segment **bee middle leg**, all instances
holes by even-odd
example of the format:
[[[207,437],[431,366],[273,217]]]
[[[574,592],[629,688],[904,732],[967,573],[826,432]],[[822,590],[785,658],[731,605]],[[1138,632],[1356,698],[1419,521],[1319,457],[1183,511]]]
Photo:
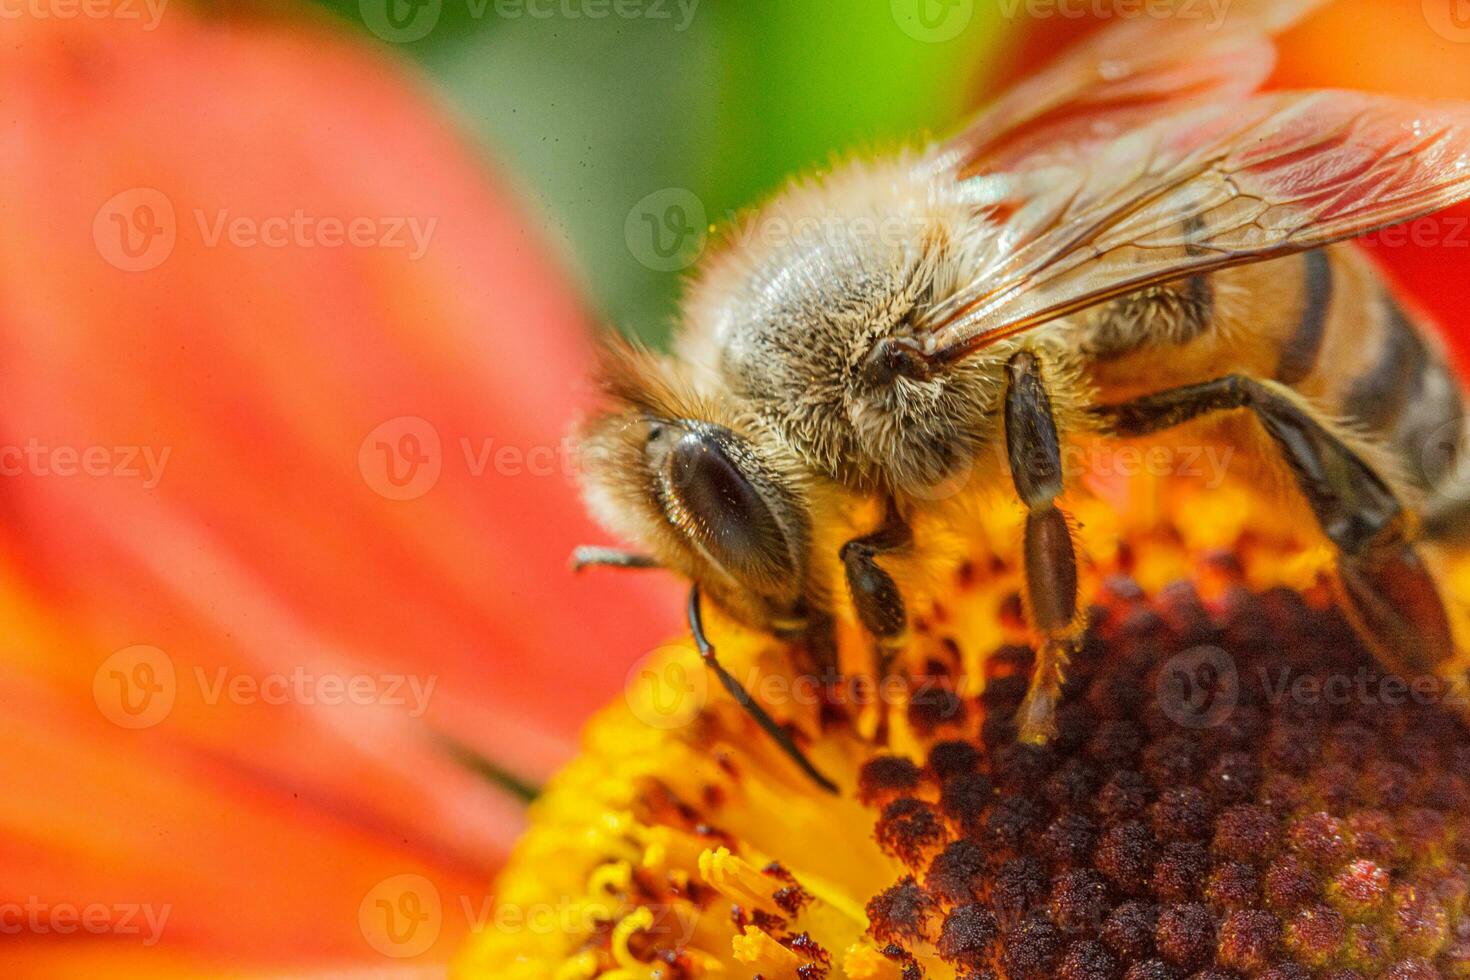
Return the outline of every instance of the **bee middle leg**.
[[[1008,460],[1013,484],[1027,511],[1023,546],[1026,606],[1031,625],[1041,638],[1030,684],[1017,718],[1021,740],[1032,743],[1046,743],[1055,733],[1054,714],[1062,692],[1063,672],[1074,645],[1079,624],[1077,603],[1078,577],[1075,552],[1067,517],[1054,503],[1064,487],[1061,442],[1038,355],[1027,350],[1014,355],[1007,364],[1008,382],[1003,411]]]
[[[1139,436],[1157,432],[1210,413],[1240,409],[1251,411],[1277,445],[1325,535],[1338,549],[1337,577],[1347,610],[1365,639],[1390,669],[1419,673],[1431,672],[1454,656],[1453,638],[1449,620],[1433,578],[1413,546],[1406,512],[1392,489],[1367,463],[1311,416],[1287,391],[1272,383],[1235,375],[1162,392],[1127,403],[1096,408],[1119,436]]]

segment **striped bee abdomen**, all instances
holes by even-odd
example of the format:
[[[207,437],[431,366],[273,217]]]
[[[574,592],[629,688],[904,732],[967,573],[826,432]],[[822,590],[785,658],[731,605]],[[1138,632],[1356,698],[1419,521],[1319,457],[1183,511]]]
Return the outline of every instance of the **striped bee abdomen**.
[[[1465,438],[1465,403],[1461,384],[1432,326],[1416,319],[1378,271],[1355,246],[1306,253],[1299,264],[1303,301],[1295,319],[1278,333],[1281,350],[1275,378],[1298,389],[1353,428],[1392,451],[1400,475],[1422,498],[1425,512],[1461,508],[1470,527],[1470,453],[1461,454]]]
[[[1289,385],[1298,384],[1310,374],[1317,362],[1325,336],[1334,293],[1335,278],[1329,254],[1322,250],[1307,253],[1302,259],[1303,305],[1291,330],[1282,344],[1275,379]]]

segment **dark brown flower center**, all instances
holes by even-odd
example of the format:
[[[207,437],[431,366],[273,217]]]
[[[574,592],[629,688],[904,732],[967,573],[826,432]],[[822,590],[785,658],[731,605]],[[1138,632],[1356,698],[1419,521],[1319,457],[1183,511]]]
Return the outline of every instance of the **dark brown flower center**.
[[[1172,978],[1445,977],[1470,975],[1470,925],[1463,916],[1470,883],[1470,750],[1460,693],[1434,678],[1394,676],[1375,662],[1334,608],[1313,608],[1297,593],[1282,588],[1256,596],[1238,585],[1209,607],[1185,584],[1150,599],[1126,580],[1106,588],[1084,647],[1072,663],[1056,741],[1042,749],[1019,743],[1011,720],[1024,692],[1031,653],[1015,647],[988,658],[979,740],[937,741],[924,766],[886,755],[869,761],[861,771],[861,799],[877,812],[876,839],[909,873],[867,904],[871,935],[907,976],[918,977],[935,956],[962,977],[1168,980]]]

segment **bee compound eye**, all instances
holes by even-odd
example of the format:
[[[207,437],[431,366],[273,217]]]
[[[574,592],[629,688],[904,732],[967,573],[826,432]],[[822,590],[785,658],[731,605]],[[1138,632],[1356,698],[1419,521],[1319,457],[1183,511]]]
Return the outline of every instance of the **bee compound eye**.
[[[695,430],[684,432],[670,448],[664,462],[663,482],[669,519],[697,541],[704,550],[730,572],[741,578],[790,582],[796,573],[791,548],[772,504],[758,484],[768,481],[742,468],[741,462],[753,469],[756,464],[748,452],[743,452],[736,436]]]

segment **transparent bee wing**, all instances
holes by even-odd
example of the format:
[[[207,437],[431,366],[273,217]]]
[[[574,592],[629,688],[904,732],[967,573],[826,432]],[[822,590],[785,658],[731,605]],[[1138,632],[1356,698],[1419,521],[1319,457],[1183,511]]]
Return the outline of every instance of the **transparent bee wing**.
[[[952,360],[993,342],[1112,297],[1193,274],[1314,248],[1431,212],[1470,197],[1470,104],[1413,102],[1337,91],[1262,94],[1233,104],[1190,110],[1095,144],[1081,161],[1067,147],[1035,150],[1012,172],[978,180],[989,185],[989,220],[977,249],[983,258],[971,284],[925,313],[920,324],[927,354],[939,362]]]
[[[1037,147],[1100,138],[1191,105],[1214,104],[1242,99],[1261,86],[1275,65],[1275,51],[1269,36],[1291,25],[1328,0],[1231,0],[1220,13],[1205,3],[1182,3],[1170,17],[1144,16],[1120,21],[1067,52],[1058,62],[1013,88],[976,115],[944,149],[945,161],[963,178],[1000,169]]]

